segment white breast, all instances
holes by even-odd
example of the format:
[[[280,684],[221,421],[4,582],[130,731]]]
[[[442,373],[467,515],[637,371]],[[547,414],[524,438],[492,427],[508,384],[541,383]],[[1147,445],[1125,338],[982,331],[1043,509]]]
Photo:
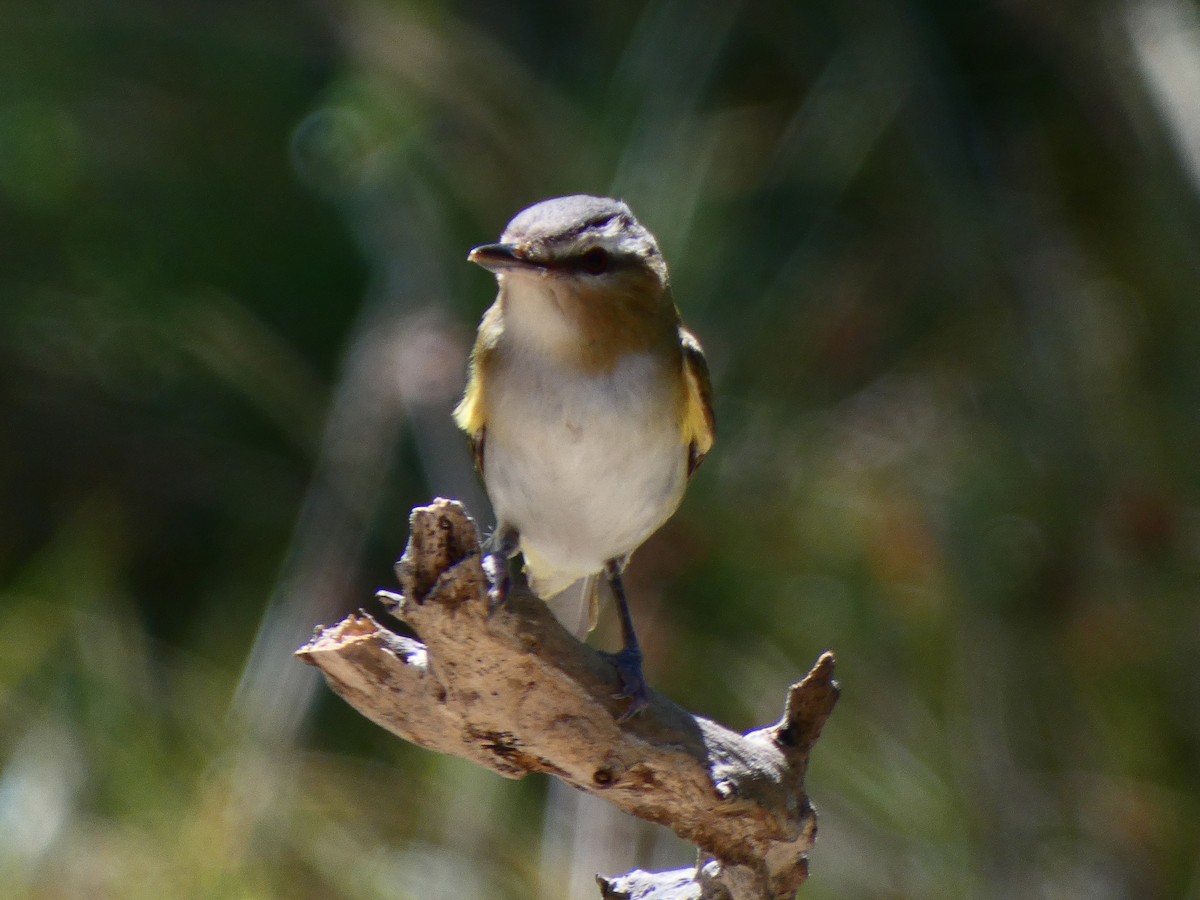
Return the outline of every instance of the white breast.
[[[686,483],[686,454],[678,430],[677,399],[663,362],[642,354],[626,355],[608,375],[594,376],[566,367],[534,346],[510,345],[490,381],[484,471],[486,484],[499,521],[517,527],[529,566],[535,562],[546,571],[531,573],[540,579],[543,596],[552,595],[578,578],[599,571],[607,560],[630,553],[675,512]]]

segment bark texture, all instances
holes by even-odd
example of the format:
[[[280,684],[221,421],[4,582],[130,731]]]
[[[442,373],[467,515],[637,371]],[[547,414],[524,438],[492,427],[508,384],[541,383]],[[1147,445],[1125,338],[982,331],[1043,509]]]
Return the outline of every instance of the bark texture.
[[[741,734],[686,711],[655,693],[648,708],[625,723],[617,723],[626,701],[614,699],[620,681],[606,657],[565,632],[542,602],[515,586],[507,605],[490,615],[477,528],[458,503],[441,499],[413,511],[408,549],[396,567],[402,594],[382,595],[422,641],[394,635],[363,612],[319,631],[296,655],[322,671],[331,688],[365,716],[400,737],[433,750],[469,759],[506,777],[518,778],[532,772],[546,772],[644,819],[667,826],[700,849],[696,868],[656,874],[637,871],[612,879],[597,878],[603,898],[769,900],[792,897],[807,876],[807,856],[816,835],[816,818],[803,784],[809,755],[838,697],[833,655],[824,653],[806,677],[789,688],[782,717],[776,724]]]

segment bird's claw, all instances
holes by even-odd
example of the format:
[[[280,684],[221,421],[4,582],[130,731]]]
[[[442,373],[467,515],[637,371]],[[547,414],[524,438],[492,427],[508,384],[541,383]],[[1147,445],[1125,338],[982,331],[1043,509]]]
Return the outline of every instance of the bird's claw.
[[[507,558],[497,553],[487,553],[483,558],[482,567],[490,583],[490,587],[488,593],[489,615],[493,614],[507,602],[510,589],[510,579]]]
[[[375,597],[390,611],[396,611],[401,609],[404,603],[404,595],[388,590],[380,589],[376,591]]]
[[[616,699],[629,700],[629,706],[617,719],[617,723],[624,723],[649,706],[650,700],[649,689],[642,671],[642,657],[638,647],[627,647],[614,654],[605,654],[615,667],[621,681],[621,690],[611,695]]]

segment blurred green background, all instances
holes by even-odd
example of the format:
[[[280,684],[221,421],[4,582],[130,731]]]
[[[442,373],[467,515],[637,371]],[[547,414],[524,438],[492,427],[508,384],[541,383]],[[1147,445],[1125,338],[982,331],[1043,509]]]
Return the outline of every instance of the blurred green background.
[[[355,716],[290,655],[313,628],[369,602],[405,543],[408,509],[439,494],[462,498],[485,523],[490,515],[450,417],[474,327],[495,286],[464,257],[531,201],[574,191],[621,195],[661,240],[683,312],[710,352],[720,438],[677,517],[633,558],[629,583],[654,685],[688,707],[743,731],[779,717],[785,689],[826,648],[837,650],[844,697],[815,753],[809,784],[822,818],[806,898],[1200,898],[1200,12],[1194,2],[685,2],[531,3],[7,0],[0,8],[0,896],[44,898],[571,898],[595,896],[591,873],[687,865],[691,851],[664,831],[628,821],[540,778],[515,784],[402,744]]]

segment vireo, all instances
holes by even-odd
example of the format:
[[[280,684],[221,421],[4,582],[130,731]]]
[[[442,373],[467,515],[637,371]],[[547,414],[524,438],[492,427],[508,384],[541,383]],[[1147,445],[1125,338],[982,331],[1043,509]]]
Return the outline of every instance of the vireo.
[[[713,445],[714,431],[710,378],[699,342],[682,324],[670,290],[667,267],[652,234],[638,222],[626,204],[615,199],[578,195],[546,200],[524,210],[510,222],[498,242],[475,247],[467,258],[497,275],[499,294],[482,319],[471,357],[466,392],[454,412],[455,421],[469,435],[478,468],[498,519],[484,562],[492,586],[492,603],[503,603],[508,591],[508,560],[520,551],[530,587],[577,637],[583,639],[596,623],[602,575],[611,587],[620,618],[624,648],[611,656],[623,684],[618,697],[630,699],[625,719],[649,703],[639,647],[621,578],[630,554],[675,512],[690,478]]]

